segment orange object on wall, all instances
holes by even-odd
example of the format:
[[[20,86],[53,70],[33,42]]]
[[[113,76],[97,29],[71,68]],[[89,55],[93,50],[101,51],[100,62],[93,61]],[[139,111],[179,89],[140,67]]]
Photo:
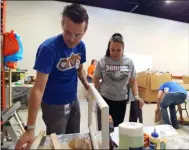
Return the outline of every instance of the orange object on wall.
[[[19,45],[17,40],[14,34],[14,33],[13,29],[11,32],[7,32],[2,36],[4,36],[3,51],[3,56],[8,56],[13,54],[19,51]]]
[[[9,68],[12,69],[16,69],[17,67],[17,62],[9,62],[5,65]]]

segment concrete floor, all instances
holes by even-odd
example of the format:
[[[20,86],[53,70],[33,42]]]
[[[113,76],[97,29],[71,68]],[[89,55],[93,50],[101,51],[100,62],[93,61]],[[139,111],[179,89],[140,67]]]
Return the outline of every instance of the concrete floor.
[[[144,126],[153,126],[154,124],[154,112],[156,108],[156,104],[145,104],[143,108],[143,122]],[[80,128],[81,133],[88,133],[88,102],[85,100],[80,100],[81,116],[81,126],[80,124],[81,130]],[[37,134],[42,130],[46,130],[46,127],[42,119],[42,113],[40,109],[38,115],[37,119],[36,124],[37,127],[35,131],[35,135],[39,135]],[[185,137],[189,137],[189,126],[180,126],[180,130],[179,128],[177,131],[180,135]],[[23,122],[26,124],[27,120],[27,109],[20,109],[18,112]],[[2,147],[2,148],[7,149],[14,149],[14,144],[11,142],[4,142],[4,144]],[[126,113],[124,121],[128,121],[129,118],[130,104],[127,105]],[[187,116],[185,111],[183,111],[183,115],[186,116]],[[93,121],[95,121],[95,117],[93,117]],[[188,107],[188,111],[189,109],[189,105],[187,105]],[[184,106],[185,105],[181,106],[184,107]],[[13,122],[14,124],[14,119]]]
[[[154,124],[154,112],[156,108],[156,104],[145,104],[143,108],[143,122],[145,126],[153,126]],[[85,133],[88,132],[88,104],[86,100],[80,100],[81,116],[81,133]],[[45,124],[44,123],[42,119],[42,114],[41,109],[38,114],[37,120],[36,122],[36,126],[37,126],[35,134],[37,135],[38,134],[40,130],[46,130]],[[22,109],[18,111],[18,112],[22,119],[25,124],[27,120],[27,109]],[[189,127],[183,126],[177,131],[182,134],[188,134],[189,136]],[[128,104],[127,107],[125,118],[124,122],[125,121],[128,121],[129,117],[130,104]],[[186,116],[186,112],[184,111],[183,110],[183,115]]]

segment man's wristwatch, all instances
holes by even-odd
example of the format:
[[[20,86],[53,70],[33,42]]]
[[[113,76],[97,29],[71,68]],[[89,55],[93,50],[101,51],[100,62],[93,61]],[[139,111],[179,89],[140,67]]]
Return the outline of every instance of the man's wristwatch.
[[[35,128],[35,126],[25,126],[25,130],[34,130]]]

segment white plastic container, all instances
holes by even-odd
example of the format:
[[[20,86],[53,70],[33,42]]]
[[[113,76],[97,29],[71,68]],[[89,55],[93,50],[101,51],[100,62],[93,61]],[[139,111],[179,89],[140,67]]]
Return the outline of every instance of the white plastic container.
[[[123,149],[138,148],[142,148],[144,146],[143,129],[143,124],[139,123],[131,122],[124,122],[119,125],[119,149]]]

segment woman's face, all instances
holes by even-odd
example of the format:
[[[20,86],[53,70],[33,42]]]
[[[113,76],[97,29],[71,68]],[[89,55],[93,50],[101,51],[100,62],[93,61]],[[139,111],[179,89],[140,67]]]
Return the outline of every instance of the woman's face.
[[[93,63],[94,67],[95,66],[97,65],[97,61],[95,60]]]
[[[124,48],[123,49],[123,44],[121,42],[117,42],[111,41],[110,44],[110,55],[113,60],[120,60],[123,54]]]

